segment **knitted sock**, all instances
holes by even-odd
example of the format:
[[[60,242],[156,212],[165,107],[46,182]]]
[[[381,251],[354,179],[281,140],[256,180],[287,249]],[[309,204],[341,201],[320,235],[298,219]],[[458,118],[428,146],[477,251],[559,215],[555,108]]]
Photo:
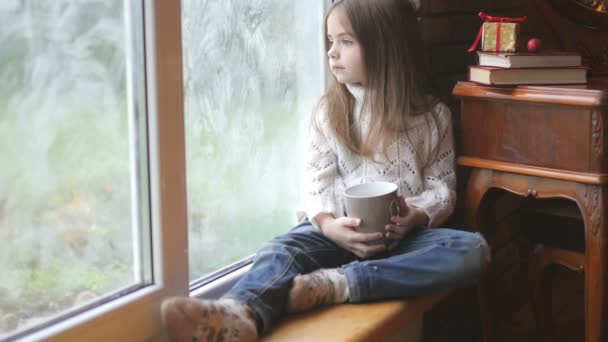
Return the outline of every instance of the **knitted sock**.
[[[347,301],[349,297],[349,290],[346,278],[341,268],[336,268],[332,269],[320,269],[308,274],[303,275],[299,275],[294,278],[292,287],[289,293],[287,307],[287,312],[299,312],[308,310],[318,306],[330,304],[343,303]]]
[[[163,323],[172,341],[183,342],[213,342],[217,341],[246,342],[258,340],[255,321],[255,315],[252,309],[246,305],[237,301],[227,299],[202,301],[185,297],[175,297],[164,300],[161,307]]]

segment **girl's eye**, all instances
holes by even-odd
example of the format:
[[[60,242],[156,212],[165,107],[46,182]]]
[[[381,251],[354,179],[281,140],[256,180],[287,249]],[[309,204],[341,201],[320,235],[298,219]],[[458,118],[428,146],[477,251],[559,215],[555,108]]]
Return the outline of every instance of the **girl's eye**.
[[[353,42],[349,40],[342,40],[342,43],[345,45],[351,45]]]

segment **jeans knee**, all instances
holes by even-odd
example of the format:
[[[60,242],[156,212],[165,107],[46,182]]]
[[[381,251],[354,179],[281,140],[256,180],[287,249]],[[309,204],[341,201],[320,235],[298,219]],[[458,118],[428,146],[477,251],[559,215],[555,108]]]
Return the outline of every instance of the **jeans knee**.
[[[485,238],[481,234],[477,233],[472,233],[468,242],[467,250],[468,250],[466,261],[466,266],[465,266],[474,278],[478,278],[485,270],[491,261],[491,255],[490,248]]]
[[[455,248],[455,255],[452,271],[453,282],[457,285],[467,285],[478,281],[487,267],[490,261],[490,249],[484,237],[477,233],[463,233],[457,241],[461,242],[451,246]]]
[[[490,264],[491,260],[491,249],[487,241],[480,233],[476,233],[476,234],[479,238],[480,242],[480,248],[482,252],[482,259],[483,269],[484,269]]]

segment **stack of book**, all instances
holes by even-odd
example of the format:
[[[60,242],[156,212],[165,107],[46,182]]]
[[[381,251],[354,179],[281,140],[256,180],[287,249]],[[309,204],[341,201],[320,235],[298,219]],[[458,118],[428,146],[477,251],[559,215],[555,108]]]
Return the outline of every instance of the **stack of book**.
[[[478,83],[490,85],[585,85],[587,81],[587,72],[588,68],[582,65],[582,59],[580,54],[571,52],[555,51],[527,52],[493,52],[477,51],[478,57],[478,65],[469,66],[469,80]]]

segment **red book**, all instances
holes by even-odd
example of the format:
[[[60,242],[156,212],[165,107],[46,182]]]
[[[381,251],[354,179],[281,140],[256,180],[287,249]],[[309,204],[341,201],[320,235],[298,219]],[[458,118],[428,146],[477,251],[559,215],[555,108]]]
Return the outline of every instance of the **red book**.
[[[586,75],[588,67],[566,67],[544,68],[503,68],[483,66],[469,66],[469,80],[473,82],[489,85],[537,85],[560,84],[583,84],[587,83]]]
[[[580,54],[574,52],[556,51],[526,52],[491,52],[477,51],[479,66],[490,66],[508,68],[541,67],[559,67],[582,66],[582,58]]]

